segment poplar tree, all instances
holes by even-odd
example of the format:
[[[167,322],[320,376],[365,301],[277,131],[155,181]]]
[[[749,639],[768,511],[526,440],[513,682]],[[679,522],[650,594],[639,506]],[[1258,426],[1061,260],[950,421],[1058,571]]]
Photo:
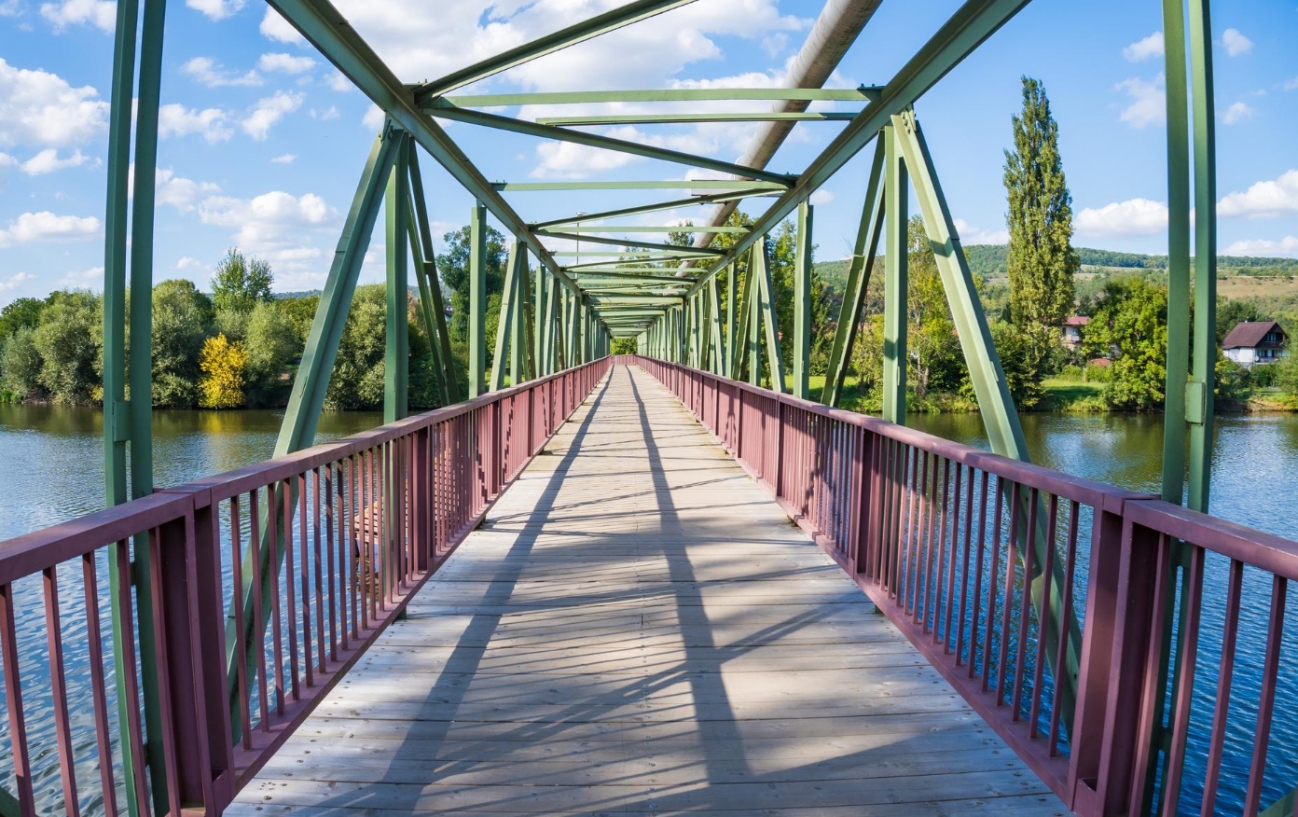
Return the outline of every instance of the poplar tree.
[[[1021,115],[1012,117],[1014,148],[1005,152],[1004,182],[1008,196],[1007,224],[1009,229],[1008,266],[1011,322],[1022,329],[1060,325],[1072,312],[1074,300],[1074,276],[1079,267],[1078,255],[1071,245],[1072,227],[1071,199],[1067,186],[1058,147],[1058,125],[1052,116],[1044,85],[1038,80],[1024,76],[1022,93],[1023,107]]]

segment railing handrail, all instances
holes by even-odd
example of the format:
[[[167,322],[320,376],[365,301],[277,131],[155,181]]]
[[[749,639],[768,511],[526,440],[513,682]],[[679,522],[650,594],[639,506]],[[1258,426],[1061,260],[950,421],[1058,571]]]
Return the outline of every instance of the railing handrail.
[[[1128,503],[1124,516],[1136,524],[1194,544],[1207,550],[1256,568],[1293,580],[1298,580],[1298,542],[1237,523],[1160,500],[1148,500]]]

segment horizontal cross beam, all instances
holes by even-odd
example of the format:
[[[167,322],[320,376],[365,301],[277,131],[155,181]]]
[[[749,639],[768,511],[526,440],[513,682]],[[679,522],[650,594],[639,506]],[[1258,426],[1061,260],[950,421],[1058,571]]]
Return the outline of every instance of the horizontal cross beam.
[[[666,114],[619,114],[537,118],[537,124],[554,127],[594,126],[601,125],[720,123],[777,121],[782,122],[850,121],[856,114],[852,112],[768,112],[743,113],[688,113]]]
[[[465,95],[441,98],[432,103],[436,107],[507,107],[527,105],[557,105],[647,102],[739,101],[746,100],[868,102],[878,98],[883,88],[870,86],[861,86],[855,89],[794,88],[691,88],[558,92],[477,95]]]
[[[624,190],[681,189],[699,191],[722,191],[733,192],[753,191],[778,192],[787,190],[788,184],[771,182],[736,180],[662,180],[658,181],[588,181],[566,182],[497,182],[492,185],[495,190],[509,192]]]
[[[591,235],[584,235],[562,232],[543,230],[536,230],[533,234],[534,236],[571,240],[599,244],[660,250],[673,250],[678,245],[639,241]],[[705,252],[713,256],[724,256],[726,251],[707,248],[697,248],[701,252]]]

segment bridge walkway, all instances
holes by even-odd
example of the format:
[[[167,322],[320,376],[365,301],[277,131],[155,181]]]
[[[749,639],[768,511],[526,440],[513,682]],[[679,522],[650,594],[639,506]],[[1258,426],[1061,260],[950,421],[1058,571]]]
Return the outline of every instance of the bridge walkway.
[[[639,369],[618,366],[409,606],[409,618],[392,625],[226,811],[230,815],[481,814],[520,815],[687,813],[837,817],[865,815],[989,814],[1062,815],[1065,808],[856,588],[662,386]]]

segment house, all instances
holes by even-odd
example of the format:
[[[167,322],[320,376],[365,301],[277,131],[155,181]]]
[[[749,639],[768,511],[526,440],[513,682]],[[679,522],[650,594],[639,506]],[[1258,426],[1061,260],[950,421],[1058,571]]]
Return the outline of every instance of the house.
[[[1247,367],[1260,363],[1270,363],[1285,355],[1287,335],[1280,325],[1273,321],[1245,321],[1237,324],[1225,337],[1222,344],[1223,351],[1228,358],[1237,364]]]
[[[1062,342],[1068,349],[1077,349],[1082,344],[1082,328],[1090,322],[1090,318],[1086,316],[1072,316],[1065,320],[1063,326]]]

